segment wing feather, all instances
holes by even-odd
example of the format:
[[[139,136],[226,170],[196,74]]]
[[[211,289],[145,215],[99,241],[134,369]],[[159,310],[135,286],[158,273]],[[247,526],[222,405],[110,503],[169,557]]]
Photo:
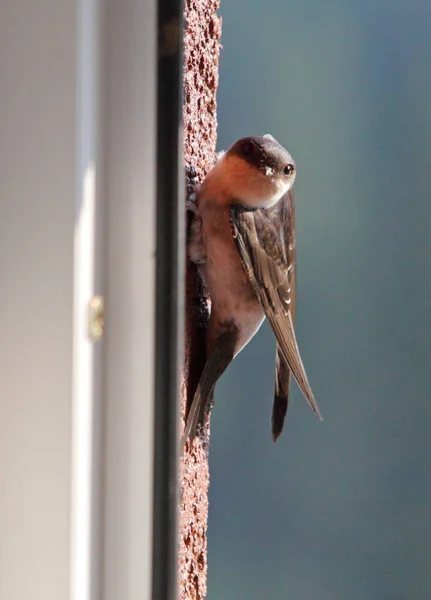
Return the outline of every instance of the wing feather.
[[[307,401],[315,413],[321,418],[320,412],[312,392],[300,355],[295,335],[293,322],[295,310],[295,251],[293,194],[291,190],[271,209],[248,210],[239,205],[233,205],[231,211],[233,234],[245,269],[256,294],[260,301],[277,340],[282,354]]]

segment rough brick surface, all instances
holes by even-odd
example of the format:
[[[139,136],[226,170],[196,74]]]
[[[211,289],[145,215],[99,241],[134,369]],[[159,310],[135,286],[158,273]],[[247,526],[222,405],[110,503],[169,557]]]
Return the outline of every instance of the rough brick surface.
[[[185,102],[183,111],[185,135],[184,145],[186,162],[194,164],[199,180],[207,172],[212,164],[216,141],[217,116],[216,111],[216,93],[218,82],[218,69],[221,29],[221,18],[216,14],[221,0],[187,0],[185,14],[184,65]]]
[[[186,0],[185,14],[184,63],[184,148],[186,165],[193,165],[196,171],[197,180],[201,181],[214,162],[217,123],[216,104],[216,93],[218,81],[218,65],[220,45],[221,21],[217,13],[220,0]],[[209,421],[191,447],[186,448],[181,466],[181,500],[179,517],[180,535],[178,600],[203,600],[206,594],[207,560],[207,530],[209,471],[208,467]],[[183,376],[181,413],[183,420],[194,393],[205,358],[205,333],[208,317],[208,306],[194,267],[187,261],[186,336],[185,361]]]

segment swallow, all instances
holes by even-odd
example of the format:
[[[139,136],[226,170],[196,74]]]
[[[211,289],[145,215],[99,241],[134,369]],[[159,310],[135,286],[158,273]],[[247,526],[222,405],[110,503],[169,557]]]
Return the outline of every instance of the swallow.
[[[188,257],[196,264],[211,301],[211,311],[207,335],[207,359],[187,417],[183,440],[193,439],[211,404],[216,383],[229,364],[257,332],[266,316],[276,339],[275,387],[271,420],[272,437],[275,442],[281,434],[287,410],[291,375],[293,375],[307,402],[321,420],[321,415],[310,386],[300,355],[294,329],[296,264],[295,237],[295,218],[293,186],[296,175],[296,165],[289,152],[270,135],[259,137],[248,137],[238,140],[227,152],[221,153],[197,191],[195,201],[186,206],[192,213],[188,244]]]

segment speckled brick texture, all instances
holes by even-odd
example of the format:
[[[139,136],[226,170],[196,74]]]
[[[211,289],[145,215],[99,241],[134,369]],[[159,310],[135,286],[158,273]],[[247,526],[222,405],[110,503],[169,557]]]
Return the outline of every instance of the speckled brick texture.
[[[221,29],[221,20],[217,13],[221,0],[186,0],[185,19],[186,28],[184,42],[184,86],[185,99],[183,113],[185,134],[184,145],[186,162],[195,166],[199,180],[207,172],[212,164],[215,149],[217,128],[216,93],[218,82],[218,69]]]
[[[217,124],[216,97],[221,29],[221,18],[216,14],[221,0],[186,0],[185,13],[184,57],[184,141],[185,165],[194,165],[197,180],[201,181],[213,163],[216,141]],[[180,536],[179,563],[179,583],[178,600],[203,600],[207,595],[207,531],[209,470],[208,465],[209,421],[191,447],[186,447],[181,465],[181,499],[179,516]],[[205,358],[205,333],[208,317],[208,307],[194,267],[187,261],[186,302],[186,341],[181,410],[183,419],[194,393]]]

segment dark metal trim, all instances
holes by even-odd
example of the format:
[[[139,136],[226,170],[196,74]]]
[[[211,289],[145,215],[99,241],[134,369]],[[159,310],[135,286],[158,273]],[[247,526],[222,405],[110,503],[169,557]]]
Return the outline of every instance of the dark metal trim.
[[[183,97],[182,58],[183,28],[183,0],[158,0],[157,102],[157,146],[156,150],[157,168],[156,243],[156,313],[154,473],[153,544],[152,600],[175,600],[177,593],[177,541],[179,421],[179,376],[183,349],[185,221],[184,186],[182,160],[182,101]]]

